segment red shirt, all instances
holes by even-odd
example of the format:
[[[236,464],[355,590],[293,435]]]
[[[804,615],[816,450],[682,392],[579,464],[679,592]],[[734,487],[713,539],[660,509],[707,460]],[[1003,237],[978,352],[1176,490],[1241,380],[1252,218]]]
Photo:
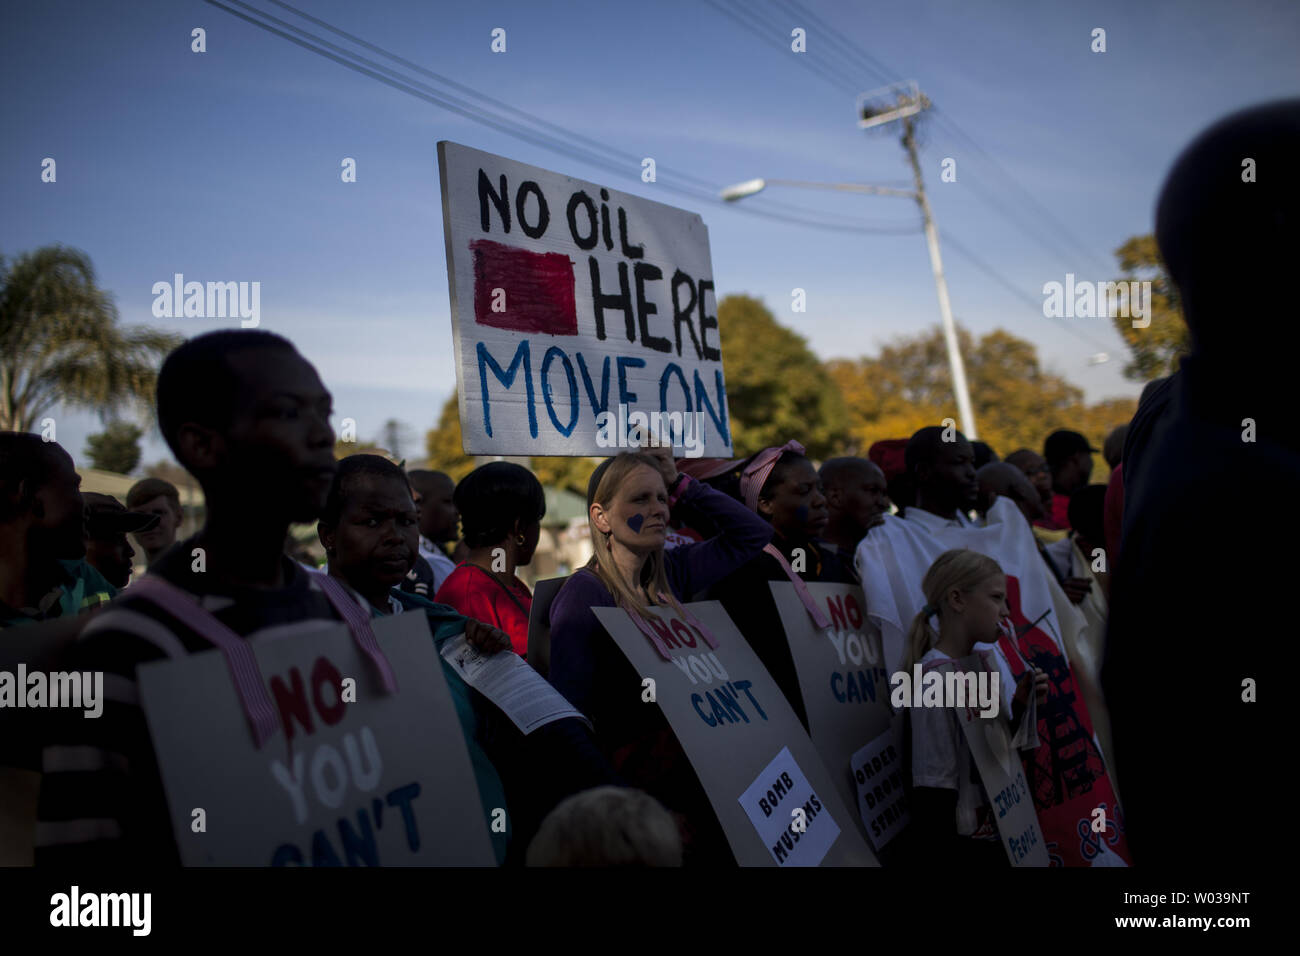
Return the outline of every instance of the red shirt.
[[[466,562],[461,564],[446,578],[434,599],[436,603],[448,605],[463,615],[498,628],[509,635],[514,651],[522,657],[526,657],[528,638],[528,620],[533,596],[522,582],[515,576],[511,586],[507,587],[493,574],[484,569]]]
[[[1034,521],[1034,526],[1050,530],[1067,530],[1071,528],[1068,518],[1069,496],[1053,492],[1049,516],[1045,518]]]

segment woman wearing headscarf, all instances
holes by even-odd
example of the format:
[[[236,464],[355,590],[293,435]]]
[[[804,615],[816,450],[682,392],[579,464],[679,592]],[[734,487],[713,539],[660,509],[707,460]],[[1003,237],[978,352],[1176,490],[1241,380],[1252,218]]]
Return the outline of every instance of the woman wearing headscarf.
[[[856,583],[854,576],[834,551],[815,541],[830,519],[818,474],[798,441],[789,441],[783,446],[764,449],[742,467],[732,490],[746,507],[772,525],[772,541],[745,564],[712,588],[709,597],[720,601],[776,682],[806,729],[807,719],[792,656],[768,581],[790,581],[800,588],[804,582]]]

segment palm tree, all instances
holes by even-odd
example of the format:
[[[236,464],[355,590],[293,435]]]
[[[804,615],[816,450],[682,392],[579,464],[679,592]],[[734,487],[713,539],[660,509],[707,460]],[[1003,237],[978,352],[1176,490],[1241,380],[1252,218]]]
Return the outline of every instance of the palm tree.
[[[157,372],[163,357],[184,340],[182,336],[147,327],[121,327],[110,295],[96,285],[93,267],[87,254],[55,244],[22,254],[8,266],[0,257],[0,430],[30,431],[54,405],[95,408],[105,420],[127,405],[152,408]]]

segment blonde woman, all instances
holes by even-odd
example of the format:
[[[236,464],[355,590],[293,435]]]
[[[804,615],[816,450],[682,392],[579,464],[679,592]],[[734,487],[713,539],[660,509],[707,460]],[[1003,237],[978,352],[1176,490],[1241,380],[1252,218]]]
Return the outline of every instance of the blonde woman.
[[[730,861],[730,854],[704,793],[659,708],[642,702],[641,678],[592,614],[592,607],[622,607],[636,615],[646,614],[648,606],[663,603],[675,607],[740,567],[761,552],[772,536],[772,525],[730,497],[678,472],[667,449],[621,454],[599,465],[588,485],[588,523],[595,554],[587,566],[574,573],[558,593],[550,610],[551,648],[549,679],[559,692],[594,721],[598,744],[624,779],[654,796],[676,813],[683,832],[687,863]],[[671,506],[678,501],[710,519],[721,531],[712,539],[664,550]]]
[[[917,863],[944,860],[961,865],[997,867],[1007,866],[991,807],[956,712],[948,708],[918,707],[905,711],[910,739],[912,827]],[[901,670],[910,675],[915,664],[968,657],[977,643],[995,643],[1009,611],[1006,601],[1006,576],[995,560],[972,550],[954,549],[941,554],[926,572],[921,584],[927,603],[911,624]],[[1033,692],[1042,703],[1046,701],[1049,677],[1037,668],[1023,676],[1013,696],[1011,726],[1017,726]]]

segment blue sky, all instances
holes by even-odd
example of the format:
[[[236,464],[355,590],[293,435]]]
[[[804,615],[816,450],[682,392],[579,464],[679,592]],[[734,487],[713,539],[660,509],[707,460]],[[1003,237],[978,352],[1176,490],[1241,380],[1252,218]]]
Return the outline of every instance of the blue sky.
[[[705,1],[436,4],[300,0],[299,9],[522,110],[660,165],[659,184],[642,183],[639,163],[617,174],[481,126],[344,68],[198,0],[141,0],[120,4],[52,1],[5,9],[0,51],[7,95],[0,103],[0,252],[7,256],[55,241],[88,251],[124,318],[194,334],[218,327],[220,320],[153,318],[151,285],[180,271],[189,279],[261,281],[261,326],[290,337],[317,366],[335,396],[337,416],[356,418],[361,437],[374,437],[390,416],[408,425],[415,455],[455,382],[435,143],[443,138],[700,212],[708,225],[718,297],[739,291],[763,297],[781,321],[798,329],[821,357],[861,355],[938,323],[938,307],[923,236],[834,232],[767,220],[665,191],[674,169],[721,186],[754,177],[905,184],[909,174],[896,135],[856,129],[853,91],[882,85],[876,72],[849,63],[823,29],[784,2],[746,2],[741,17],[784,48],[774,48]],[[1300,92],[1300,6],[1290,2],[1096,2],[1069,4],[927,0],[888,5],[806,0],[805,9],[887,67],[890,79],[916,79],[939,109],[923,134],[922,164],[939,228],[1020,290],[1018,297],[945,243],[944,258],[957,320],[978,334],[1000,326],[1037,344],[1042,360],[1097,399],[1139,391],[1120,376],[1126,349],[1104,319],[1044,319],[1041,286],[1067,274],[1103,280],[1122,240],[1151,230],[1154,199],[1172,159],[1201,128],[1237,107]],[[772,188],[746,204],[876,227],[919,225],[909,200]],[[58,411],[59,439],[80,461],[95,415]],[[58,183],[40,182],[41,159],[57,159]],[[357,159],[357,183],[340,182],[341,158]],[[793,27],[807,29],[807,53],[788,50]],[[957,159],[957,183],[939,181],[944,157]],[[207,53],[190,52],[192,28],[206,29]],[[159,436],[151,435],[143,460],[167,457]],[[307,26],[267,0],[250,0],[259,9]],[[1090,52],[1091,30],[1106,29],[1107,52]],[[506,53],[491,53],[491,30],[506,29]],[[791,313],[794,287],[806,289],[807,313]],[[833,72],[843,86],[816,75],[799,56]],[[971,136],[983,152],[953,134],[942,114]],[[1101,347],[1113,356],[1107,365],[1086,362]],[[1024,227],[998,216],[989,203],[1006,208]]]

